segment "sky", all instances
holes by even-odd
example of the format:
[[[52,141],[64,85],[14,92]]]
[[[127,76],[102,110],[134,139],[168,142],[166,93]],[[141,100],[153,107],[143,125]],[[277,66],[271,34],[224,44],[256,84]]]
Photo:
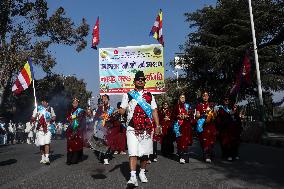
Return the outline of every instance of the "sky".
[[[57,64],[52,71],[58,74],[62,74],[66,76],[71,75],[75,76],[79,79],[83,79],[87,85],[87,90],[92,92],[92,96],[97,97],[99,94],[99,60],[98,51],[91,48],[92,30],[98,16],[100,17],[100,43],[97,48],[111,48],[129,46],[134,46],[154,44],[158,44],[158,40],[148,36],[160,9],[163,11],[163,35],[165,44],[164,51],[164,55],[165,71],[165,77],[176,77],[169,65],[170,61],[174,60],[175,53],[181,52],[179,46],[185,43],[187,35],[193,31],[189,26],[189,23],[185,21],[184,13],[193,12],[209,5],[216,6],[216,0],[135,0],[103,0],[105,1],[97,0],[49,0],[48,5],[50,9],[50,14],[54,12],[58,7],[62,6],[65,10],[66,16],[71,18],[78,27],[81,22],[82,18],[86,18],[87,22],[90,26],[89,36],[87,37],[88,45],[83,51],[77,53],[74,46],[58,45],[51,46],[50,50],[56,59]],[[35,79],[39,79],[45,76],[41,68],[35,67]],[[275,93],[273,98],[276,102],[284,97],[283,91]],[[119,96],[111,96],[113,103],[122,97]]]
[[[102,1],[98,0],[53,0],[48,2],[50,13],[54,12],[57,8],[61,6],[65,9],[66,15],[72,19],[77,26],[81,23],[82,17],[86,18],[87,22],[90,26],[89,36],[87,37],[88,45],[83,51],[77,53],[74,46],[72,47],[61,45],[53,45],[50,50],[56,59],[57,64],[52,71],[57,74],[70,75],[75,75],[77,78],[82,79],[87,83],[87,90],[92,91],[93,96],[99,95],[99,62],[98,51],[91,48],[92,30],[98,16],[100,17],[100,43],[97,48],[105,48],[131,46],[135,46],[151,44],[158,44],[158,41],[148,36],[160,9],[163,11],[163,35],[165,43],[164,54],[165,70],[170,70],[168,63],[174,59],[175,53],[180,53],[179,45],[184,44],[187,35],[193,30],[189,28],[189,23],[185,21],[184,13],[193,12],[207,5],[216,5],[216,0],[155,0],[142,0],[138,1],[130,0],[106,0]],[[40,68],[35,68],[35,74],[36,80],[45,76]],[[175,77],[172,71],[168,71],[164,74],[168,77]]]

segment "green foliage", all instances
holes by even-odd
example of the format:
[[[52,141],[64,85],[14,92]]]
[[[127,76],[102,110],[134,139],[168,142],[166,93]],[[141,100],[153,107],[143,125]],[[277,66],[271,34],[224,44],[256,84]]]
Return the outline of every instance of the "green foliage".
[[[185,14],[186,18],[194,32],[189,34],[186,42],[181,48],[184,52],[184,60],[177,64],[186,64],[186,82],[190,84],[187,89],[188,93],[193,94],[197,91],[207,89],[211,94],[211,100],[218,101],[230,90],[241,67],[246,50],[253,48],[249,10],[247,0],[219,0],[215,7],[209,6],[195,12]],[[259,58],[262,86],[266,92],[284,90],[284,59],[283,55],[284,39],[284,1],[277,1],[263,0],[261,1],[253,1],[253,10]],[[251,86],[242,88],[239,95],[239,100],[244,99],[246,95],[257,96],[257,88],[255,74],[252,72],[253,82]],[[253,71],[255,70],[254,65],[254,58],[253,53],[250,56]]]
[[[3,92],[4,91],[5,102],[8,97],[5,93],[11,89],[7,87],[10,86],[12,81],[29,57],[32,57],[34,64],[42,67],[43,71],[50,75],[51,73],[51,69],[55,66],[56,61],[49,50],[50,45],[54,44],[75,45],[78,52],[85,48],[87,44],[85,38],[88,34],[89,30],[89,26],[84,18],[83,18],[80,26],[76,27],[72,20],[65,15],[65,11],[63,7],[59,7],[55,12],[50,14],[47,1],[45,0],[1,0],[0,5],[0,34],[1,45],[0,52],[0,76],[1,80],[0,87],[0,106],[2,102]]]

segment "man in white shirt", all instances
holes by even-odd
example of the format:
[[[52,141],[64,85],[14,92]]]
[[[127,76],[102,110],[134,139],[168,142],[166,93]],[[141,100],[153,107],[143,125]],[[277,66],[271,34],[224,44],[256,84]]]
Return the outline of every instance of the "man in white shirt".
[[[36,121],[37,119],[37,129],[35,145],[40,146],[40,149],[42,158],[40,162],[41,163],[49,165],[50,164],[49,157],[49,152],[51,140],[51,132],[49,131],[49,127],[51,123],[55,121],[56,116],[54,111],[52,107],[49,106],[47,100],[43,98],[40,105],[33,111],[32,120],[32,121]]]
[[[8,130],[8,143],[13,144],[15,143],[15,134],[16,130],[15,125],[16,124],[12,123],[12,120],[10,120]]]
[[[130,179],[127,184],[130,186],[138,186],[136,175],[136,170],[138,156],[140,159],[140,165],[141,167],[139,175],[140,179],[142,183],[148,182],[145,172],[147,162],[149,155],[153,153],[153,132],[160,133],[160,128],[157,110],[157,105],[154,97],[151,93],[144,90],[145,83],[146,79],[142,71],[138,71],[135,75],[134,81],[135,89],[123,95],[121,106],[120,113],[123,114],[127,111],[127,123],[126,121],[127,129],[126,134],[127,138],[127,142],[129,157],[131,174]],[[153,122],[154,119],[155,125]]]

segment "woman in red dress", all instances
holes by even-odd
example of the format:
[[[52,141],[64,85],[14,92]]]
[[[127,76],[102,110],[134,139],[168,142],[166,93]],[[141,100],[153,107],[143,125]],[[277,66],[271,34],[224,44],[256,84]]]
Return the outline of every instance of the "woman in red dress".
[[[84,110],[78,107],[79,101],[77,98],[74,98],[72,104],[72,108],[70,112],[69,112],[67,116],[67,120],[69,123],[69,125],[66,131],[67,143],[67,160],[66,164],[68,165],[72,164],[76,164],[80,161],[82,161],[83,153],[84,138],[83,137],[83,131],[85,124],[85,114]]]
[[[176,137],[177,147],[180,160],[179,163],[183,164],[189,161],[189,146],[192,145],[193,141],[192,128],[192,124],[194,119],[193,114],[191,107],[188,103],[184,103],[186,99],[184,94],[180,94],[178,102],[176,105],[173,112],[173,116],[174,120],[173,129],[175,133]]]
[[[127,154],[125,153],[126,143],[126,130],[124,125],[123,124],[127,120],[124,120],[124,117],[126,116],[122,116],[119,112],[121,102],[118,102],[117,105],[117,110],[114,111],[111,116],[112,127],[108,130],[108,144],[111,149],[112,152],[114,152],[114,154],[119,154],[117,153],[123,154]]]
[[[218,111],[218,115],[216,119],[216,128],[217,126],[219,132],[219,136],[222,153],[222,157],[228,160],[228,161],[232,161],[234,159],[239,159],[238,151],[240,143],[240,136],[242,131],[241,122],[239,115],[237,111],[237,107],[236,105],[232,106],[230,106],[230,101],[229,97],[225,97],[223,105],[219,106]]]
[[[162,126],[162,134],[160,142],[161,142],[161,151],[162,155],[167,157],[168,156],[172,155],[174,152],[174,146],[173,142],[175,141],[175,136],[173,132],[172,124],[173,122],[172,113],[170,109],[169,110],[169,106],[168,102],[164,102],[162,105],[162,107],[158,113],[161,126]]]
[[[201,145],[203,152],[203,157],[206,163],[211,163],[214,153],[213,149],[216,141],[216,130],[214,120],[215,113],[213,110],[213,104],[208,102],[209,96],[208,92],[205,91],[202,95],[203,102],[198,104],[196,108],[196,118],[199,119],[203,119],[205,120],[201,130],[198,133],[199,141]]]

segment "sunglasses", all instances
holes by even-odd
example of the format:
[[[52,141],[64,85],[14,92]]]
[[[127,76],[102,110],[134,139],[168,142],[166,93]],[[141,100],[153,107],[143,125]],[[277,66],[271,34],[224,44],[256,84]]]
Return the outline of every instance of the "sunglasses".
[[[146,81],[146,78],[136,78],[135,81]]]

